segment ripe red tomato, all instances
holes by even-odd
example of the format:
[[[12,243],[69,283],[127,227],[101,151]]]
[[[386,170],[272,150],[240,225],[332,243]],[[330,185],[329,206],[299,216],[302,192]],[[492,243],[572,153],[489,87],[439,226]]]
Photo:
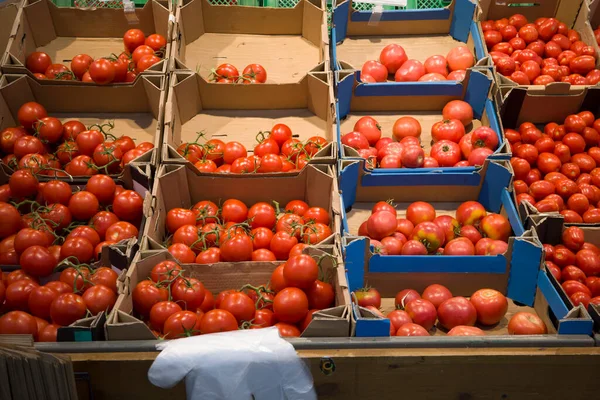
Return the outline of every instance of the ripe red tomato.
[[[200,319],[196,313],[191,311],[177,311],[168,317],[164,323],[163,330],[166,338],[171,339],[199,335],[201,327],[200,324]]]
[[[384,47],[380,54],[379,58],[381,62],[386,69],[389,74],[395,74],[398,69],[408,60],[406,53],[403,48],[399,45],[395,44],[391,44]],[[368,71],[364,71],[368,74],[372,76]]]
[[[396,82],[415,82],[419,80],[426,73],[424,65],[419,61],[410,59],[403,63],[401,67],[395,72],[394,78]]]
[[[470,301],[463,297],[453,297],[443,302],[437,309],[438,318],[441,325],[445,328],[449,330],[457,326],[465,325],[468,326],[473,326],[477,319],[477,313],[476,309]]]
[[[276,317],[279,321],[291,323],[295,323],[302,320],[308,312],[308,300],[306,295],[302,290],[295,288],[290,288],[288,287],[277,293],[273,301],[273,310]]]
[[[433,141],[435,142],[443,140],[447,140],[456,143],[458,143],[465,134],[465,130],[463,125],[461,121],[457,119],[446,120],[440,121],[434,124],[431,129],[431,133]]]
[[[378,61],[371,60],[364,63],[361,71],[361,75],[368,75],[373,78],[377,82],[386,82],[389,72],[383,64]]]
[[[366,288],[364,289],[360,289],[354,292],[358,305],[362,307],[372,306],[376,308],[381,308],[381,295],[376,289],[372,288]]]
[[[425,328],[418,324],[409,322],[402,325],[396,332],[395,336],[430,336],[428,332]]]
[[[509,334],[522,335],[547,334],[547,328],[543,321],[536,315],[526,312],[518,312],[513,315],[509,322],[508,326],[508,330]]]
[[[437,314],[435,306],[429,301],[424,299],[416,299],[411,301],[406,304],[405,310],[411,318],[415,324],[421,325],[425,330],[429,331],[433,326],[437,318]]]
[[[151,34],[145,39],[144,44],[150,47],[155,51],[159,51],[163,50],[166,46],[166,40],[162,35],[158,34]]]
[[[465,70],[474,66],[475,60],[474,56],[469,49],[465,46],[458,46],[450,50],[446,57],[450,71],[459,70]]]
[[[470,104],[464,101],[460,100],[452,100],[445,105],[442,111],[443,119],[456,119],[460,120],[463,124],[465,126],[469,125],[473,119],[473,110]]]
[[[480,203],[473,201],[468,201],[461,204],[457,209],[456,214],[456,218],[461,225],[475,225],[479,223],[487,214],[484,207]]]
[[[284,264],[283,275],[288,286],[295,287],[302,289],[309,289],[317,279],[319,270],[317,263],[311,256],[305,254],[292,257]]]
[[[238,326],[237,322],[234,316],[229,312],[225,310],[217,309],[213,309],[215,310],[210,310],[205,313],[200,322],[200,331],[204,334],[237,330]]]
[[[67,326],[80,319],[86,315],[86,305],[82,297],[74,293],[62,293],[51,303],[50,310],[50,315],[53,322],[58,325]]]
[[[429,301],[437,308],[445,301],[453,297],[449,289],[442,285],[437,284],[433,284],[424,289],[422,294],[422,298]]]
[[[0,334],[28,334],[36,338],[38,334],[38,326],[35,318],[26,312],[18,311],[11,311],[0,317]]]
[[[505,296],[501,293],[492,289],[480,289],[473,294],[470,299],[471,302],[477,311],[477,321],[483,325],[494,325],[501,321],[508,309],[508,302]]]
[[[439,166],[444,167],[449,167],[453,166],[460,161],[461,157],[461,149],[457,143],[447,140],[440,140],[432,146],[430,155],[438,162]]]

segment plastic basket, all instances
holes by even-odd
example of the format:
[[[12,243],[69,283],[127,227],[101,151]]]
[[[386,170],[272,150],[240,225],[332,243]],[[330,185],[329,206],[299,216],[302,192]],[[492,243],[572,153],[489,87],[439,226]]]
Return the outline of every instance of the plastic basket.
[[[407,9],[411,10],[418,9],[428,9],[443,8],[450,4],[452,0],[407,0],[407,7],[386,6],[382,7],[386,10],[400,10]],[[368,11],[372,9],[374,5],[366,3],[352,3],[353,9],[359,11]]]
[[[74,7],[83,9],[106,8],[123,8],[123,0],[112,0],[108,1],[98,0],[52,0],[55,5],[59,7]],[[146,4],[148,0],[133,0],[136,7],[142,7]]]

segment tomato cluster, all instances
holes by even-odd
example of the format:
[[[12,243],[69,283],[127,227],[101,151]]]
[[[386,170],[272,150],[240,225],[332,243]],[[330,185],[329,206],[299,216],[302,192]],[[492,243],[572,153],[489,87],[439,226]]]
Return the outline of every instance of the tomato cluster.
[[[107,175],[96,175],[90,178],[83,190],[74,191],[66,182],[55,180],[40,183],[33,174],[26,169],[15,173],[9,178],[9,183],[0,186],[0,218],[3,222],[0,231],[0,265],[20,265],[24,272],[37,277],[45,277],[53,273],[58,265],[64,260],[76,263],[88,263],[94,261],[104,246],[117,243],[122,240],[137,237],[142,217],[143,198],[135,191],[125,189]]]
[[[56,341],[58,328],[69,325],[86,316],[94,316],[104,311],[109,313],[117,299],[117,283],[118,274],[110,268],[104,267],[93,269],[87,265],[81,265],[64,269],[57,279],[41,284],[38,276],[21,269],[8,273],[4,273],[0,282],[0,304],[4,313],[0,318],[0,334],[31,334],[36,341],[47,342]],[[40,262],[45,261],[40,258]]]
[[[472,294],[469,299],[461,296],[454,296],[448,288],[439,284],[433,284],[424,289],[422,295],[413,289],[404,289],[397,293],[394,300],[395,309],[384,316],[390,320],[390,336],[430,336],[430,332],[436,323],[447,332],[447,336],[485,336],[485,332],[474,325],[489,327],[496,325],[503,320],[508,310],[508,300],[503,294],[493,289],[481,289]],[[536,315],[526,312],[516,312],[508,323],[508,333],[520,335],[525,334],[547,334],[547,328],[543,321]],[[354,292],[358,305],[366,308],[378,316],[384,317],[379,308],[381,307],[381,297],[378,291],[372,288],[365,288]]]
[[[26,60],[26,68],[32,72],[37,79],[64,80],[75,80],[83,82],[91,82],[99,84],[104,84],[124,82],[133,82],[139,74],[160,61],[165,51],[166,40],[161,34],[152,34],[146,37],[140,29],[129,29],[123,37],[125,51],[117,56],[115,54],[95,60],[87,54],[79,54],[71,59],[70,69],[63,64],[55,64],[47,53],[35,51],[29,54]]]
[[[366,61],[361,70],[361,81],[365,83],[386,82],[391,74],[396,82],[416,82],[456,80],[463,81],[467,69],[473,67],[475,60],[470,50],[465,46],[459,46],[450,50],[446,56],[436,55],[427,58],[424,63],[414,59],[409,59],[403,47],[397,44],[389,44],[381,50],[379,61],[375,60]]]
[[[565,291],[575,305],[583,304],[586,309],[589,303],[600,305],[600,249],[595,245],[585,241],[584,232],[581,228],[572,226],[565,229],[562,234],[562,243],[555,246],[544,244],[545,262],[548,269],[562,285]]]
[[[7,128],[0,132],[0,155],[2,155],[2,162],[14,170],[19,170],[21,175],[28,171],[35,175],[44,175],[54,177],[81,176],[95,175],[101,172],[114,174],[121,172],[125,165],[153,148],[153,143],[146,142],[136,145],[131,137],[127,136],[116,137],[109,132],[115,124],[94,125],[87,127],[79,121],[73,120],[62,122],[57,118],[48,116],[46,109],[37,102],[29,102],[22,105],[18,111],[18,119],[21,126]]]
[[[272,127],[271,131],[259,133],[257,137],[258,144],[254,147],[252,156],[248,152],[244,145],[236,141],[224,142],[219,139],[211,139],[204,143],[199,143],[200,135],[195,142],[182,143],[177,149],[178,153],[193,164],[202,172],[228,173],[261,173],[296,172],[305,167],[318,151],[328,144],[327,140],[318,136],[310,137],[305,143],[293,138],[291,129],[286,124],[277,124]]]
[[[600,70],[596,68],[596,54],[593,46],[587,45],[581,39],[580,34],[555,18],[539,18],[531,23],[522,14],[516,14],[508,18],[504,18],[494,21],[490,20],[481,22],[485,43],[498,72],[521,85],[544,85],[554,82],[566,82],[576,85],[594,85],[600,82]]]
[[[600,168],[596,167],[600,160],[600,119],[596,119],[590,111],[583,111],[578,114],[570,115],[560,125],[554,122],[545,125],[543,131],[530,122],[523,122],[517,129],[505,129],[505,135],[511,146],[512,152],[511,164],[515,174],[514,189],[519,204],[525,200],[542,212],[560,212],[568,223],[595,223],[600,221]]]
[[[301,253],[304,247],[320,243],[331,235],[329,211],[321,207],[311,207],[302,200],[292,200],[285,206],[285,213],[265,202],[256,203],[249,208],[242,201],[235,199],[228,199],[219,207],[211,201],[205,200],[196,203],[191,209],[175,208],[168,211],[166,221],[167,231],[173,235],[168,239],[170,253],[182,263],[193,263],[208,264],[220,262],[287,260],[290,255]]]
[[[388,202],[381,201],[375,204],[368,219],[361,224],[358,230],[358,235],[369,237],[377,253],[384,255],[492,255],[503,254],[509,248],[507,243],[511,230],[510,224],[506,217],[493,213],[488,213],[480,203],[473,201],[464,202],[456,209],[456,218],[446,215],[437,216],[434,207],[429,203],[420,201],[410,204],[406,210],[406,218],[397,218],[396,210],[394,206]]]
[[[218,66],[210,75],[209,80],[213,82],[231,84],[235,83],[248,84],[261,84],[266,82],[267,78],[267,73],[264,67],[259,64],[250,64],[245,67],[241,75],[238,70],[234,65],[227,63]]]
[[[247,285],[238,290],[234,289],[225,290],[214,296],[198,279],[187,277],[181,266],[172,261],[162,261],[152,268],[150,278],[137,284],[132,293],[133,309],[148,325],[156,335],[172,339],[181,337],[244,329],[258,329],[276,325],[282,336],[299,336],[310,323],[315,312],[333,306],[335,295],[332,285],[319,278],[319,263],[309,255],[299,253],[291,257],[287,262],[277,267],[272,274],[270,285],[255,286]]]
[[[465,128],[471,124],[473,119],[473,109],[466,101],[454,100],[446,104],[442,112],[444,119],[434,124],[431,131],[432,145],[429,156],[425,156],[425,152],[421,146],[421,138],[422,128],[418,120],[409,116],[404,116],[396,120],[392,128],[392,137],[382,137],[381,126],[373,117],[367,116],[360,118],[354,126],[354,130],[343,135],[341,139],[342,143],[357,150],[360,156],[366,159],[368,168],[425,168],[474,166],[483,165],[487,157],[492,154],[499,144],[498,134],[491,128],[482,126],[467,134]]]

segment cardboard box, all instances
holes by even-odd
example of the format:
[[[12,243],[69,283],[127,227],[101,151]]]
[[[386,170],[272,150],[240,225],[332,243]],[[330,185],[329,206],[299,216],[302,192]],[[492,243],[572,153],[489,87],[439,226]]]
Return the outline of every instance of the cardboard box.
[[[331,166],[308,166],[295,176],[284,175],[265,177],[257,174],[247,176],[225,174],[216,176],[200,175],[190,164],[182,165],[165,165],[159,169],[152,193],[151,205],[147,210],[147,220],[145,232],[145,241],[142,245],[142,250],[164,249],[168,233],[166,229],[166,217],[169,210],[177,207],[190,208],[200,200],[210,200],[218,204],[230,198],[238,199],[244,202],[248,207],[260,201],[277,202],[283,207],[291,200],[298,199],[306,201],[309,205],[322,207],[329,211],[333,236],[341,230],[339,194],[334,172]]]
[[[506,97],[500,109],[500,115],[503,127],[507,129],[517,129],[522,122],[532,122],[543,130],[544,125],[550,122],[555,122],[562,124],[567,116],[571,114],[576,114],[581,111],[591,111],[596,118],[600,118],[600,87],[582,87],[579,91],[569,90],[568,86],[551,85],[544,87],[539,86],[535,88],[518,87],[511,90]],[[537,214],[537,210],[527,202],[523,202],[518,208],[521,219],[524,223],[529,216]],[[513,190],[512,196],[516,205],[516,200]]]
[[[421,144],[427,156],[431,149],[431,128],[434,123],[443,120],[442,109],[450,101],[459,99],[468,102],[473,108],[475,118],[472,124],[466,128],[467,134],[482,125],[491,127],[498,135],[500,146],[490,158],[506,159],[510,158],[502,132],[502,128],[495,103],[487,95],[492,82],[491,73],[487,70],[474,70],[470,70],[464,82],[436,82],[426,90],[418,90],[407,85],[403,87],[385,84],[356,84],[355,73],[343,71],[338,73],[339,79],[337,87],[337,111],[338,119],[337,132],[341,158],[359,158],[357,150],[341,144],[341,136],[352,131],[355,123],[361,116],[371,116],[377,120],[382,127],[382,137],[392,137],[392,128],[395,121],[402,116],[414,116],[422,125]],[[394,176],[398,179],[405,177],[418,177],[422,183],[434,183],[451,175],[459,176],[477,171],[481,167],[438,167],[440,168],[394,169],[385,169],[377,168],[369,172],[374,176]]]
[[[8,45],[0,48],[4,52],[0,64],[3,73],[26,74],[33,78],[33,75],[25,66],[27,56],[34,51],[41,51],[49,54],[54,63],[62,63],[70,68],[70,60],[76,55],[84,53],[96,58],[119,54],[123,51],[123,36],[127,30],[134,28],[140,29],[147,35],[155,33],[161,34],[167,39],[164,60],[150,67],[144,74],[164,74],[167,70],[167,58],[170,53],[171,34],[173,23],[169,9],[171,2],[152,0],[148,1],[143,8],[136,8],[134,13],[127,13],[118,8],[101,8],[84,10],[77,8],[58,7],[50,0],[25,0],[13,28],[11,39]],[[76,81],[53,81],[39,80],[40,84],[87,85],[91,84]],[[129,86],[129,82],[110,85]]]
[[[544,272],[548,281],[539,287],[544,292],[553,311],[557,319],[564,323],[564,333],[572,333],[591,334],[593,322],[590,317],[590,314],[595,321],[600,322],[600,307],[589,304],[587,311],[581,304],[575,307],[561,285],[547,269],[545,265],[545,259],[542,258],[540,273]],[[561,243],[561,238],[563,230],[567,227],[562,216],[555,214],[540,214],[531,217],[530,222],[533,230],[541,243],[555,245]],[[600,245],[600,230],[596,227],[582,227],[585,234],[585,241],[593,244]]]
[[[472,51],[479,65],[485,66],[489,62],[485,57],[485,45],[477,28],[474,18],[476,2],[469,0],[454,0],[447,8],[437,9],[405,10],[385,10],[380,14],[370,11],[356,11],[350,0],[336,0],[332,16],[331,42],[332,58],[332,70],[360,70],[367,60],[378,60],[381,50],[388,44],[399,44],[404,48],[409,58],[424,62],[428,57],[439,54],[445,56],[453,48],[464,44]],[[431,83],[418,83],[425,87]],[[400,86],[408,83],[393,83]],[[411,81],[410,86],[416,86]]]
[[[334,130],[335,123],[333,89],[331,85],[331,74],[323,71],[318,72],[310,72],[295,86],[296,90],[282,97],[278,94],[280,89],[279,85],[217,85],[221,93],[215,97],[213,93],[214,84],[202,84],[202,78],[191,72],[181,72],[173,74],[170,83],[166,109],[164,143],[162,154],[162,163],[188,163],[177,151],[177,147],[183,142],[196,142],[199,132],[203,132],[205,136],[200,143],[215,137],[224,141],[237,141],[243,144],[251,154],[257,142],[257,134],[268,131],[277,123],[283,123],[289,126],[295,138],[303,142],[314,136],[321,136],[330,142],[311,158],[310,164],[334,164],[337,158],[337,149]],[[241,96],[237,95],[242,92],[246,93]]]
[[[47,84],[41,84],[36,80],[26,75],[5,75],[0,78],[0,116],[0,131],[8,127],[19,125],[17,114],[22,104],[31,101],[36,101],[45,107],[49,114],[62,120],[71,119],[78,120],[87,125],[115,122],[113,132],[118,135],[128,135],[138,143],[145,142],[153,143],[155,148],[134,160],[134,162],[154,165],[158,164],[158,156],[162,141],[163,116],[166,93],[166,78],[161,75],[143,75],[131,85],[112,86],[99,86]],[[87,178],[77,177],[76,181],[87,181]]]
[[[595,48],[597,61],[597,68],[600,67],[600,49],[597,44],[592,30],[588,21],[589,5],[587,0],[546,0],[535,2],[526,2],[519,0],[509,0],[502,2],[491,0],[480,0],[477,12],[477,28],[481,37],[483,37],[480,21],[508,18],[517,13],[524,15],[530,23],[541,17],[554,17],[567,25],[569,29],[573,29],[580,33],[582,41]],[[496,85],[495,90],[500,91],[500,97],[505,96],[512,88],[525,87],[535,91],[544,89],[543,85],[519,85],[507,77],[497,73],[490,58],[489,64],[495,73]],[[571,85],[565,82],[559,82],[546,85],[547,90],[563,91],[572,94],[578,93],[586,86],[580,85]],[[484,43],[485,57],[490,56]],[[552,86],[558,87],[552,90]]]
[[[132,315],[133,306],[131,293],[137,284],[148,277],[153,266],[164,260],[175,260],[167,250],[160,252],[140,252],[125,275],[123,290],[118,299],[113,312],[110,314],[106,329],[108,340],[149,340],[156,339],[146,324]],[[348,309],[350,299],[345,275],[339,254],[334,247],[326,250],[316,247],[304,251],[315,257],[323,257],[322,267],[325,274],[331,277],[331,282],[334,287],[335,295],[335,307],[323,310],[315,314],[312,321],[303,333],[301,337],[347,337],[350,332],[350,319]],[[202,281],[206,289],[211,291],[215,296],[221,291],[233,288],[240,288],[246,284],[263,285],[268,282],[273,271],[282,262],[249,262],[223,263],[209,265],[195,264],[182,264],[183,269],[187,277],[192,277]]]
[[[5,1],[0,6],[0,51],[6,49],[11,36],[12,28],[17,16],[20,1],[15,2]]]
[[[248,86],[269,86],[272,94],[281,99],[296,98],[305,75],[327,59],[329,51],[327,45],[328,39],[325,3],[320,0],[301,0],[292,8],[251,7],[232,5],[214,5],[205,0],[181,0],[175,12],[176,25],[174,31],[171,58],[171,70],[193,70],[199,75],[199,83],[211,98],[221,93],[231,93],[232,97],[251,95],[252,89],[238,85],[225,85],[208,82],[211,73],[219,64],[232,63],[241,73],[246,66],[253,63],[261,64],[267,71],[267,80],[265,84]]]
[[[535,297],[536,283],[542,250],[540,244],[524,231],[507,188],[513,175],[508,161],[488,161],[482,170],[464,175],[462,181],[449,181],[441,178],[434,184],[427,184],[415,179],[382,179],[366,172],[359,161],[342,161],[340,180],[342,207],[343,236],[342,240],[349,283],[351,291],[367,286],[378,288],[384,297],[397,293],[399,282],[420,291],[433,282],[455,287],[455,295],[468,295],[485,286],[503,291],[509,297],[523,304],[532,305]],[[375,202],[392,198],[396,205],[398,217],[403,217],[407,206],[414,201],[426,201],[433,205],[439,215],[455,215],[456,208],[463,202],[469,200],[479,201],[488,211],[502,214],[509,219],[513,233],[508,242],[508,250],[504,254],[492,256],[384,256],[370,252],[368,237],[357,237],[359,225],[368,218]]]

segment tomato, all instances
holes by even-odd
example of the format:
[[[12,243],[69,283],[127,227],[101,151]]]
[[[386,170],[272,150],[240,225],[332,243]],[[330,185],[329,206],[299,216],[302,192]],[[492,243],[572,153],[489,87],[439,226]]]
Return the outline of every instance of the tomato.
[[[72,195],[70,199],[68,204],[69,210],[74,218],[79,220],[86,221],[93,217],[97,213],[99,206],[99,202],[95,195],[89,192],[85,191],[81,191]]]
[[[460,161],[461,157],[461,149],[457,143],[447,140],[440,140],[433,145],[431,149],[431,157],[435,159],[441,167],[449,167],[453,166]]]
[[[141,73],[145,71],[152,66],[157,63],[161,60],[160,58],[153,54],[146,54],[142,56],[141,56],[136,65],[136,71],[137,73]]]
[[[168,301],[168,290],[153,285],[151,281],[142,281],[133,289],[132,296],[133,308],[136,312],[145,317],[149,316],[150,311],[153,305],[161,301]]]
[[[38,103],[34,102],[27,102],[20,107],[17,114],[18,119],[20,124],[27,130],[31,130],[34,124],[39,120],[43,118],[47,117],[47,112],[43,106]]]
[[[435,55],[427,58],[424,63],[424,66],[427,74],[432,73],[436,73],[446,77],[448,76],[448,71],[447,62],[444,56],[439,55]]]
[[[117,283],[118,275],[115,271],[108,267],[100,267],[93,271],[92,275],[90,277],[90,281],[95,285],[102,285],[107,287],[113,291],[113,292],[117,293]]]
[[[449,330],[457,326],[474,326],[477,319],[477,313],[476,309],[470,301],[463,297],[453,297],[440,304],[437,310],[437,313],[440,324],[445,328]]]
[[[162,301],[153,305],[150,311],[149,320],[151,328],[161,332],[163,331],[163,328],[166,321],[170,316],[178,312],[183,311],[181,307],[176,303],[172,301]]]
[[[195,312],[189,311],[177,311],[168,317],[164,323],[163,330],[167,339],[173,339],[198,335],[201,329],[200,320]]]
[[[290,258],[284,266],[283,273],[284,278],[288,286],[295,287],[302,289],[309,289],[318,278],[319,268],[315,260],[310,256],[305,254],[296,256]]]
[[[273,310],[276,318],[281,322],[294,323],[301,321],[308,312],[308,299],[305,293],[301,289],[287,287],[276,294],[276,295],[273,301]]]
[[[524,39],[528,44],[537,40],[539,35],[538,30],[537,30],[535,25],[530,23],[527,23],[520,28],[518,33],[520,37]]]
[[[28,310],[28,300],[32,291],[39,286],[36,282],[28,279],[21,279],[12,283],[8,283],[5,290],[5,304],[8,309],[13,310],[20,310],[24,311]]]
[[[236,319],[229,311],[218,309],[207,311],[202,318],[200,322],[200,331],[204,334],[220,332],[233,331],[238,329],[238,325]]]
[[[35,276],[47,276],[51,274],[56,266],[57,261],[47,248],[37,245],[27,248],[20,256],[19,263],[24,271],[29,274]]]
[[[378,61],[371,60],[364,63],[361,71],[361,75],[368,75],[372,77],[377,82],[386,82],[389,72],[383,64]],[[393,63],[396,65],[399,63],[397,61]],[[400,63],[399,62],[400,66],[405,63]],[[389,62],[389,60],[385,60]]]
[[[53,237],[40,230],[28,228],[23,229],[19,230],[14,239],[14,248],[16,252],[20,255],[24,253],[27,248],[38,245],[38,246],[47,247],[51,245]]]
[[[363,149],[369,149],[369,141],[362,133],[353,131],[343,135],[341,139],[342,143],[343,144],[350,147],[358,150]]]
[[[433,284],[424,289],[422,294],[422,298],[429,301],[437,308],[445,301],[453,297],[449,289],[442,285],[437,284]],[[411,300],[406,299],[405,303]],[[398,298],[398,296],[395,297]]]
[[[578,227],[573,226],[565,229],[562,233],[562,243],[568,248],[573,251],[577,251],[581,249],[585,240],[584,231]]]
[[[82,297],[85,304],[90,313],[95,316],[101,312],[109,313],[116,302],[117,296],[115,292],[106,286],[99,284],[88,289],[84,292]]]
[[[87,263],[94,259],[94,245],[86,239],[79,237],[75,238],[67,239],[61,247],[60,255],[62,259],[70,257],[73,257],[79,261],[79,263]]]
[[[503,38],[502,34],[499,31],[495,30],[489,30],[484,32],[484,40],[488,49],[492,48],[495,45],[501,42],[502,42]]]
[[[475,248],[473,242],[469,238],[461,237],[459,238],[453,239],[444,245],[443,255],[475,255]]]
[[[477,291],[471,296],[470,300],[477,312],[477,321],[483,325],[494,325],[501,321],[508,309],[508,302],[505,296],[501,293],[492,289],[482,289]]]
[[[395,336],[430,336],[426,328],[422,327],[422,326],[415,323],[408,322],[404,324],[396,331]]]
[[[21,216],[18,210],[13,206],[5,202],[0,202],[0,220],[4,221],[0,226],[0,238],[3,239],[18,232],[21,226]]]
[[[583,292],[587,294],[591,295],[591,292],[589,288],[584,284],[578,281],[572,280],[566,280],[561,285],[568,297],[578,292]]]
[[[107,59],[102,58],[94,61],[89,65],[89,73],[91,78],[95,83],[102,84],[106,84],[110,83],[114,80],[115,74],[115,66],[111,61]]]
[[[487,214],[484,207],[480,203],[473,201],[468,201],[461,204],[457,209],[456,214],[456,218],[461,225],[477,225]]]
[[[416,299],[411,301],[406,304],[405,310],[411,318],[415,324],[421,325],[425,330],[429,331],[433,326],[437,318],[437,313],[434,305],[430,301],[423,299]],[[407,324],[403,325],[406,326]]]
[[[50,315],[53,322],[58,325],[67,326],[80,319],[86,315],[86,304],[81,296],[74,293],[62,293],[51,303],[50,310]]]
[[[394,78],[396,82],[415,82],[419,80],[426,73],[424,65],[419,61],[410,59],[404,62],[400,68],[395,72]]]
[[[394,74],[408,59],[407,55],[402,46],[395,44],[391,44],[384,47],[380,54],[379,58],[381,62],[386,69],[389,74]],[[367,70],[366,73],[372,76]]]
[[[275,255],[278,260],[287,260],[291,250],[294,246],[298,244],[298,240],[295,236],[291,235],[287,232],[283,231],[276,232],[271,241],[269,248]]]
[[[223,240],[219,247],[220,247],[222,260],[227,262],[246,261],[251,260],[253,249],[252,244],[252,240],[247,234],[234,234],[223,239]]]
[[[468,164],[471,166],[479,166],[483,165],[488,157],[493,154],[493,150],[486,147],[479,148],[473,149],[471,153],[468,158]]]
[[[150,47],[155,51],[159,51],[163,50],[166,46],[166,40],[162,35],[158,34],[151,34],[145,39],[144,43],[145,45]]]
[[[577,252],[576,257],[576,262],[578,267],[588,276],[599,275],[600,273],[600,256],[596,251],[586,249],[582,249]]]
[[[0,317],[0,334],[26,334],[31,335],[35,338],[37,338],[38,332],[38,326],[35,318],[26,312],[18,311],[11,311]]]
[[[354,124],[354,131],[362,134],[368,141],[369,145],[374,146],[381,137],[381,127],[375,119],[371,117],[366,116],[361,118]]]
[[[251,321],[255,314],[256,308],[253,300],[247,295],[241,292],[236,292],[226,295],[220,305],[220,309],[228,311],[234,316],[239,324],[245,321]]]
[[[132,190],[125,190],[115,197],[113,201],[113,212],[122,220],[137,223],[141,220],[143,212],[143,198],[136,192]]]
[[[379,211],[368,217],[367,223],[367,230],[371,238],[379,240],[383,238],[392,234],[396,230],[397,224],[396,218],[396,214],[385,211]]]
[[[559,171],[561,168],[561,162],[559,158],[555,155],[551,153],[545,152],[540,154],[537,161],[537,165],[540,171],[544,174],[546,174]],[[544,139],[539,139],[542,140]]]
[[[123,40],[125,49],[130,53],[131,53],[138,47],[145,43],[145,36],[143,32],[139,29],[130,29],[123,35]]]
[[[443,140],[447,140],[456,143],[458,143],[465,134],[465,130],[463,125],[461,121],[457,119],[446,120],[440,121],[434,124],[431,129],[431,133],[433,141],[435,142]]]
[[[475,60],[474,56],[466,46],[458,46],[450,50],[446,57],[450,71],[459,70],[465,70],[474,66]]]
[[[596,62],[594,57],[590,55],[580,55],[570,60],[569,65],[572,73],[578,74],[585,75],[592,71],[595,67]]]
[[[547,328],[543,321],[536,315],[526,312],[518,312],[511,317],[508,326],[508,334],[522,335],[545,334],[547,333]]]

